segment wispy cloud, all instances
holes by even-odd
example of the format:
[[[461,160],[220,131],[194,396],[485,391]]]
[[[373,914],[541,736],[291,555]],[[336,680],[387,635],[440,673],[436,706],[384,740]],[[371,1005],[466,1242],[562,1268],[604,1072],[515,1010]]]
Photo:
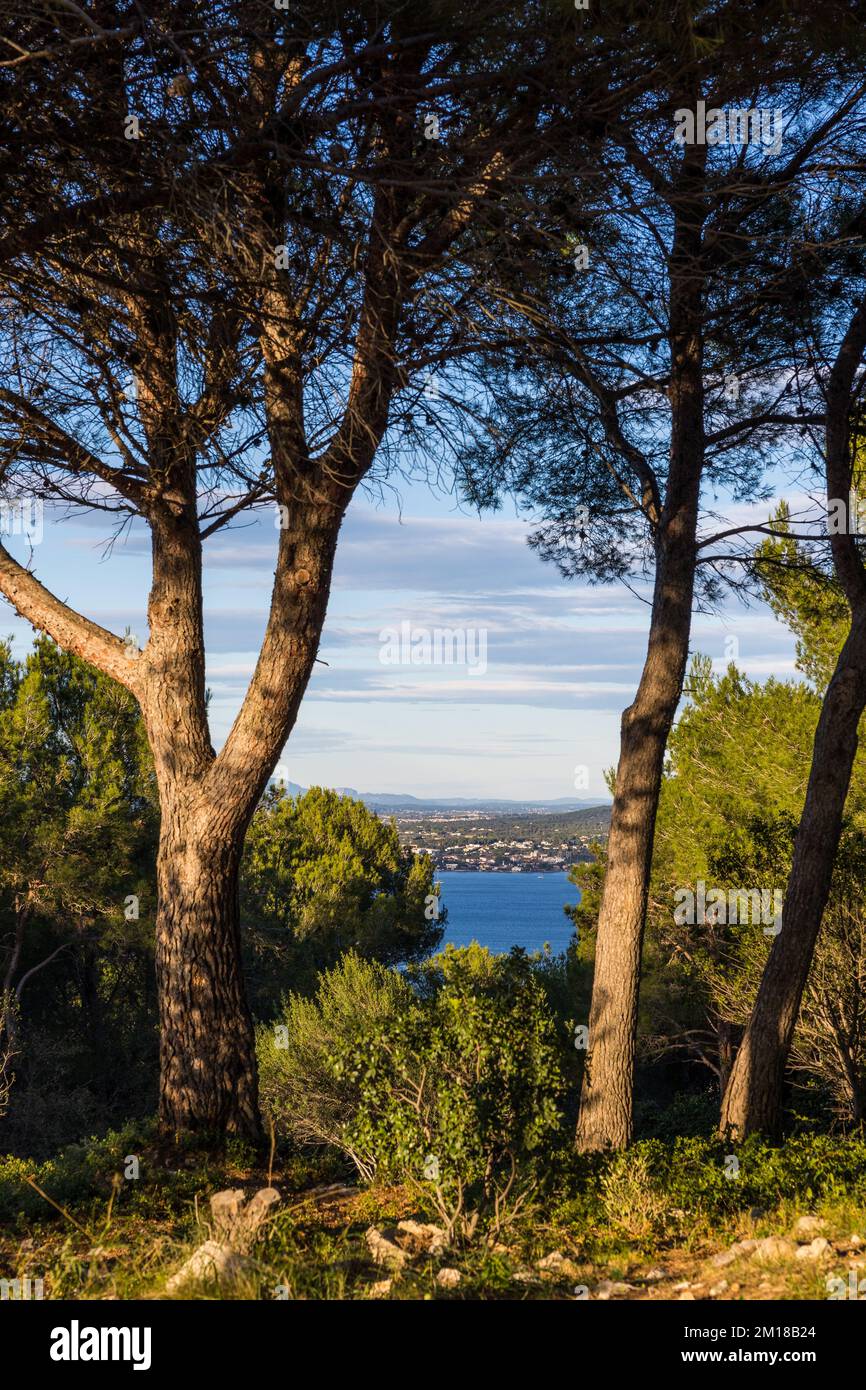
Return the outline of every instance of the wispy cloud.
[[[358,500],[349,511],[338,549],[331,600],[319,654],[297,725],[282,758],[295,781],[427,795],[562,796],[573,794],[575,765],[589,768],[589,794],[605,794],[602,771],[616,762],[620,713],[633,697],[645,652],[648,590],[565,582],[527,546],[528,523],[503,515],[479,519],[418,494],[401,517]],[[205,622],[213,736],[218,747],[229,730],[253,670],[267,617],[277,538],[267,512],[256,523],[216,536],[206,547]],[[111,630],[145,635],[150,543],[142,526],[120,539],[109,560],[100,561],[105,519],[76,516],[47,529],[33,560],[42,582]],[[731,636],[736,638],[738,665],[755,678],[793,675],[793,641],[764,606],[746,610],[732,603],[716,616],[696,615],[691,650],[705,652],[723,670]],[[415,628],[470,629],[486,633],[486,667],[383,665],[381,631],[408,621]],[[735,524],[767,518],[770,503],[733,509]],[[5,630],[14,632],[19,649],[29,644],[31,631],[8,611]]]

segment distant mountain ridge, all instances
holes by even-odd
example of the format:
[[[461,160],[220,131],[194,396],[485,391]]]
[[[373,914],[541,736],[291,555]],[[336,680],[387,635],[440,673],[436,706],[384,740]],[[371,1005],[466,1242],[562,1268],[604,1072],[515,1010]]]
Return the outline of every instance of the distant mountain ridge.
[[[610,805],[610,798],[583,799],[566,797],[550,799],[510,799],[457,797],[447,798],[421,798],[408,794],[360,792],[351,787],[335,787],[334,792],[363,802],[372,809],[433,811],[438,810],[462,810],[495,811],[505,814],[533,811],[550,811],[577,810]],[[303,795],[307,789],[292,781],[282,783],[291,796]],[[273,778],[275,784],[283,779]]]

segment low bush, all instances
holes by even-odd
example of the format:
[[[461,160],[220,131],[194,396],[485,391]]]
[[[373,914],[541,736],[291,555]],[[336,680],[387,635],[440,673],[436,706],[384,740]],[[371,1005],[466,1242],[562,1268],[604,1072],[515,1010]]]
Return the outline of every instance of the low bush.
[[[11,1155],[0,1156],[0,1220],[12,1220],[20,1214],[34,1218],[51,1217],[52,1206],[26,1179],[31,1178],[54,1202],[66,1206],[79,1204],[98,1197],[109,1198],[118,1175],[123,1173],[127,1155],[140,1153],[151,1134],[140,1125],[130,1125],[123,1129],[64,1148],[54,1157],[41,1163]]]
[[[786,1200],[807,1208],[826,1201],[866,1202],[866,1140],[854,1137],[846,1138],[814,1133],[791,1136],[779,1147],[755,1134],[736,1146],[717,1137],[643,1140],[628,1150],[605,1154],[588,1161],[577,1156],[560,1190],[572,1199],[577,1191],[595,1220],[602,1211],[611,1228],[627,1230],[637,1238],[662,1224],[665,1212],[677,1211],[712,1224],[752,1208],[771,1210]]]
[[[678,1139],[666,1146],[652,1140],[655,1167],[674,1205],[688,1209],[699,1209],[712,1219],[748,1207],[772,1208],[784,1199],[805,1203],[846,1198],[862,1202],[866,1196],[866,1140],[816,1133],[791,1136],[779,1147],[754,1134],[737,1146],[718,1139]],[[736,1168],[730,1162],[731,1157],[738,1159]]]
[[[448,950],[415,970],[411,981],[350,956],[323,977],[316,1000],[290,999],[285,1009],[282,1038],[277,1029],[263,1030],[259,1039],[263,1090],[269,1111],[284,1133],[336,1145],[353,1161],[363,1178],[414,1183],[421,1203],[433,1208],[449,1227],[470,1235],[481,1222],[497,1229],[525,1205],[533,1183],[533,1163],[542,1146],[559,1138],[563,1084],[557,1028],[531,962],[521,951],[497,958],[475,946]]]
[[[301,1144],[327,1145],[347,1151],[345,1130],[354,1118],[361,1099],[356,1085],[335,1067],[335,1053],[360,1045],[413,1006],[414,994],[400,973],[348,952],[337,966],[321,975],[315,998],[293,995],[284,1002],[282,1015],[275,1024],[259,1028],[257,1038],[261,1101],[266,1117],[272,1121],[277,1134]],[[357,1157],[359,1171],[371,1177],[371,1170]]]
[[[617,1153],[606,1167],[600,1178],[602,1204],[607,1222],[612,1229],[636,1241],[643,1241],[658,1233],[662,1228],[669,1206],[667,1197],[653,1177],[649,1156],[641,1151],[636,1153],[625,1150]]]

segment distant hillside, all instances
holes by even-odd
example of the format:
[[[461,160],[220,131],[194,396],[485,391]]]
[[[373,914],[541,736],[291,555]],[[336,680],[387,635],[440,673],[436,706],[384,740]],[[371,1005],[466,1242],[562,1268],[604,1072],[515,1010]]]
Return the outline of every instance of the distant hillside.
[[[610,804],[590,804],[578,810],[526,815],[513,814],[496,816],[490,823],[503,839],[527,837],[536,840],[565,840],[575,837],[598,834],[606,835],[609,829],[611,809]]]
[[[482,813],[477,821],[471,818],[456,820],[449,818],[438,820],[433,816],[424,818],[423,834],[427,836],[439,834],[450,842],[471,841],[489,845],[497,841],[514,842],[529,840],[535,842],[563,843],[589,836],[606,835],[609,829],[611,809],[609,805],[583,807],[579,810],[543,813],[501,814]],[[398,813],[394,814],[399,826],[409,828],[412,822]]]
[[[574,863],[593,859],[593,843],[606,838],[609,828],[611,806],[595,806],[576,810],[540,813],[504,814],[484,810],[468,811],[464,809],[444,811],[439,816],[412,811],[397,811],[393,814],[402,842],[417,852],[427,852],[439,871],[508,872],[564,872]]]
[[[552,812],[561,813],[609,806],[609,799],[556,798],[552,799],[524,800],[456,797],[452,798],[420,798],[406,793],[379,793],[361,792],[349,787],[336,787],[334,791],[361,801],[372,809],[386,810],[390,813],[415,811],[424,815],[450,811],[481,811],[504,815],[539,815]],[[303,795],[307,789],[291,781],[284,784],[291,796]],[[283,779],[271,778],[275,783]]]

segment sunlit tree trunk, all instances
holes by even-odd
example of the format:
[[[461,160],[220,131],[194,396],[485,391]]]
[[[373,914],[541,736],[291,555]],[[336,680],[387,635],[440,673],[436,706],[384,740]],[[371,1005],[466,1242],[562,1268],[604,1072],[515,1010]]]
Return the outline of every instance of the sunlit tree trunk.
[[[824,698],[814,740],[810,775],[783,906],[782,923],[765,966],[755,1004],[730,1077],[721,1112],[720,1131],[738,1138],[756,1130],[775,1135],[781,1126],[784,1075],[803,994],[829,893],[851,774],[858,743],[858,726],[866,704],[866,576],[854,536],[850,531],[830,536],[834,567],[852,612],[852,624]],[[830,374],[826,394],[826,470],[828,499],[849,499],[853,468],[852,414],[866,340],[866,298],[852,319]]]
[[[681,694],[687,662],[694,573],[694,535],[697,511],[697,486],[676,517],[679,543],[661,551],[655,586],[655,599],[646,659],[636,699],[623,716],[620,752],[608,844],[606,872],[597,930],[587,1065],[583,1084],[577,1131],[577,1147],[584,1149],[625,1146],[631,1140],[635,1045],[641,958],[655,826],[667,740]]]
[[[577,1147],[585,1150],[624,1146],[631,1141],[636,1032],[641,960],[655,827],[667,740],[682,692],[687,664],[697,553],[696,536],[704,449],[701,310],[702,306],[701,243],[702,212],[699,200],[684,199],[679,210],[671,255],[670,337],[672,370],[670,387],[671,417],[670,464],[665,502],[655,535],[656,571],[647,653],[636,699],[623,715],[619,758],[607,851],[607,863],[597,930],[587,1063],[584,1074],[576,1136]],[[684,160],[685,181],[701,186],[704,154],[698,146]]]
[[[287,507],[280,542],[270,621],[249,692],[219,759],[210,747],[205,710],[203,630],[201,612],[200,549],[196,535],[179,521],[153,527],[153,585],[149,610],[151,637],[135,665],[141,664],[142,704],[155,764],[161,808],[156,935],[156,963],[160,1025],[160,1126],[168,1136],[188,1131],[211,1134],[238,1133],[255,1140],[260,1138],[254,1034],[242,972],[238,895],[239,869],[246,829],[294,721],[313,666],[323,624],[342,509],[337,499],[328,504],[320,496],[315,505]]]
[[[724,1097],[720,1121],[722,1132],[741,1136],[756,1130],[775,1136],[780,1129],[785,1069],[830,887],[852,767],[857,748],[857,729],[866,701],[866,622],[862,619],[853,625],[825,696],[814,741],[812,766],[783,907],[781,929],[775,938],[762,977],[750,1021],[737,1054]]]

